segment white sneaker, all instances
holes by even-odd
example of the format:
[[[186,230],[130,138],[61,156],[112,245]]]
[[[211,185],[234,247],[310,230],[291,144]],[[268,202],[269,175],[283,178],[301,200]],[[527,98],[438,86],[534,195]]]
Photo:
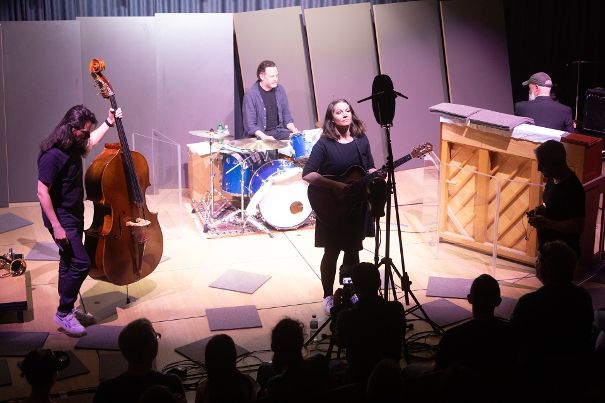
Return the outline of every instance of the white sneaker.
[[[96,318],[90,313],[81,311],[76,308],[75,307],[72,311],[72,312],[77,320],[84,326],[88,326],[92,325],[96,323]]]
[[[323,300],[324,311],[329,315],[330,315],[332,307],[333,307],[333,296],[332,295],[325,297]]]
[[[85,329],[71,311],[70,313],[63,317],[56,314],[54,320],[57,325],[59,325],[64,332],[69,335],[78,337],[83,335],[87,332]]]

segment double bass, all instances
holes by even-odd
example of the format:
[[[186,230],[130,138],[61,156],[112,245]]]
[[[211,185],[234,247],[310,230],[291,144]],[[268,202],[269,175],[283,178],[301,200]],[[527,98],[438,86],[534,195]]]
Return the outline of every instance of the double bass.
[[[146,206],[145,191],[149,185],[149,168],[146,160],[139,152],[130,151],[121,118],[116,118],[116,126],[119,138],[119,143],[105,145],[104,149],[94,160],[85,174],[85,186],[88,200],[94,203],[94,212],[91,226],[85,232],[85,246],[91,261],[90,276],[95,279],[106,281],[118,285],[128,285],[149,275],[159,264],[163,249],[163,239],[156,213],[151,213]],[[113,89],[109,81],[102,72],[106,66],[102,59],[92,59],[89,68],[92,77],[100,89],[101,95],[109,100],[112,107],[115,111],[118,107]]]

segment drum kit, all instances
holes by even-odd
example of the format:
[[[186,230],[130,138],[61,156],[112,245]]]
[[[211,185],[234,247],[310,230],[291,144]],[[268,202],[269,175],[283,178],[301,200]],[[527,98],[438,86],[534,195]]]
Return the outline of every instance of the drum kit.
[[[291,141],[269,140],[259,140],[252,138],[232,140],[228,132],[219,132],[200,130],[188,132],[208,143],[209,158],[210,184],[207,197],[203,200],[193,201],[193,211],[200,215],[204,223],[204,232],[212,231],[220,234],[224,228],[236,226],[243,233],[249,225],[272,236],[267,226],[277,230],[290,230],[299,228],[310,220],[312,211],[307,195],[307,184],[302,178],[302,166],[307,159],[314,142],[304,138],[315,138],[319,135],[314,131],[308,135],[302,134],[293,135]],[[215,178],[220,175],[220,189],[216,189]]]

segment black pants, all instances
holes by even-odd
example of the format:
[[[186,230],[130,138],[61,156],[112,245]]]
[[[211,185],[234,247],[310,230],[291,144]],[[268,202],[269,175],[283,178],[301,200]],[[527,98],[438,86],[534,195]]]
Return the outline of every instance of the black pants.
[[[324,254],[320,266],[321,280],[324,293],[324,298],[333,294],[333,289],[336,272],[337,261],[340,253],[340,249],[335,249],[327,247],[324,250]],[[359,262],[359,250],[352,250],[350,251],[344,251],[343,265],[353,265]]]
[[[69,245],[59,245],[59,253],[60,257],[59,266],[58,291],[60,299],[57,312],[64,314],[70,313],[73,309],[81,286],[89,273],[90,261],[82,241],[83,237],[83,229],[65,228],[66,236],[69,241]],[[53,235],[52,228],[48,230]]]

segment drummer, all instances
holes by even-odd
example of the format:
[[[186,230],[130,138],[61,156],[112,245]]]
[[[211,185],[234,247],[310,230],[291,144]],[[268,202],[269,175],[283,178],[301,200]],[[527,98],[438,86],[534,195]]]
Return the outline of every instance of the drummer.
[[[246,137],[255,137],[261,140],[288,140],[291,134],[299,132],[294,123],[290,113],[285,88],[278,83],[278,72],[275,62],[268,60],[263,60],[257,68],[257,80],[244,95],[243,104],[243,123]]]

